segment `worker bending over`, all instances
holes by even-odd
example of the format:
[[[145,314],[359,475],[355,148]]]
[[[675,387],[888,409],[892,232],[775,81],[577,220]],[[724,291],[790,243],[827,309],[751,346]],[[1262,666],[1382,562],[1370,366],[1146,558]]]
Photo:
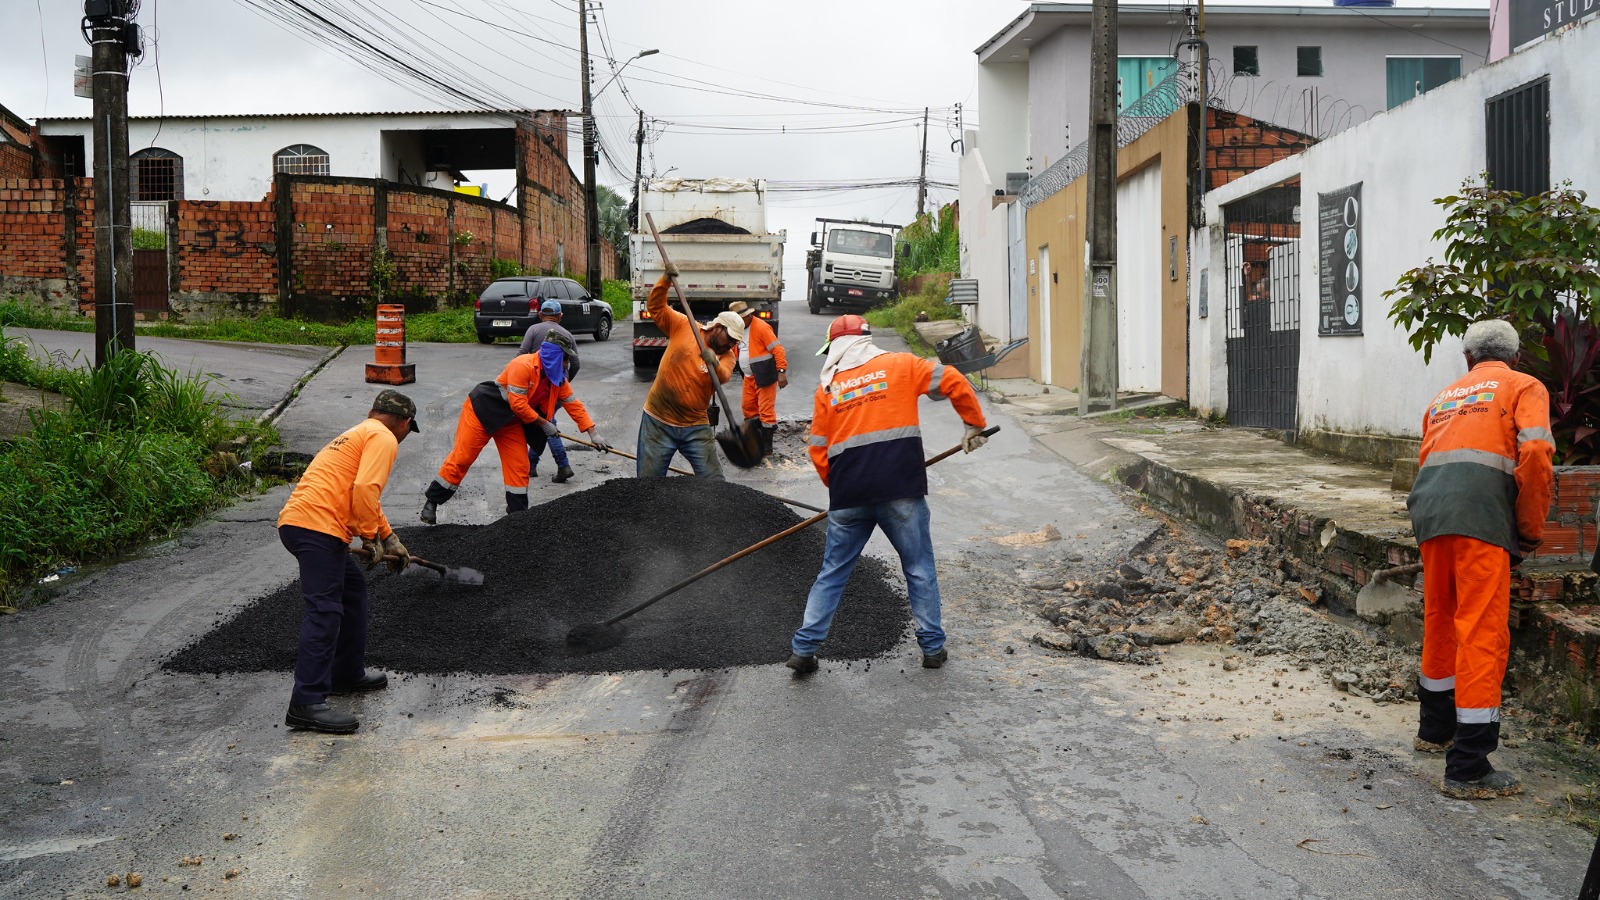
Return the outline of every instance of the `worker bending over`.
[[[644,406],[638,435],[636,474],[641,477],[665,476],[675,453],[681,453],[699,477],[723,478],[707,411],[713,391],[711,376],[726,384],[736,363],[738,344],[745,339],[744,324],[738,315],[728,311],[720,312],[710,324],[703,326],[667,304],[671,281],[679,272],[670,264],[648,295],[647,312],[669,340]],[[699,329],[707,346],[703,355],[692,329]]]
[[[759,418],[762,456],[771,455],[776,427],[776,406],[777,392],[788,385],[786,352],[770,324],[758,316],[756,310],[742,301],[736,301],[728,308],[739,315],[745,327],[747,337],[741,348],[739,362],[743,373],[742,412],[746,419]]]
[[[415,421],[416,407],[408,397],[392,389],[379,392],[364,421],[335,438],[314,456],[276,520],[281,542],[297,559],[304,604],[291,697],[285,722],[289,728],[348,734],[360,727],[356,717],[330,709],[327,696],[386,688],[386,674],[364,670],[367,625],[367,579],[349,551],[352,538],[360,538],[372,566],[386,557],[389,569],[398,573],[410,563],[409,553],[384,516],[380,501],[400,444],[409,433],[421,431]]]
[[[580,429],[588,433],[590,441],[598,447],[608,447],[566,379],[565,353],[557,343],[545,342],[537,352],[516,356],[495,379],[475,386],[464,401],[456,429],[453,448],[426,491],[420,519],[427,524],[436,524],[438,505],[448,501],[459,488],[472,464],[491,439],[495,442],[501,460],[507,513],[522,511],[528,508],[529,447],[558,433],[552,419],[558,405],[567,410]]]
[[[1419,472],[1407,502],[1421,553],[1424,583],[1424,630],[1419,688],[1420,720],[1415,749],[1447,754],[1442,793],[1461,799],[1483,799],[1520,792],[1522,785],[1513,773],[1495,770],[1487,758],[1498,746],[1502,683],[1508,660],[1510,566],[1541,543],[1551,495],[1553,439],[1550,429],[1548,392],[1534,377],[1511,370],[1518,356],[1519,336],[1510,323],[1488,319],[1468,326],[1463,341],[1469,373],[1438,394],[1424,416]]]
[[[918,407],[920,397],[943,395],[967,426],[961,445],[967,453],[983,445],[986,422],[976,395],[963,373],[909,353],[889,353],[872,344],[867,322],[860,316],[844,315],[831,322],[808,442],[813,465],[830,493],[824,560],[808,597],[801,625],[792,638],[792,654],[786,664],[798,676],[817,671],[816,653],[826,637],[848,580],[873,529],[881,527],[900,557],[924,668],[940,668],[948,658],[930,529],[925,462]]]

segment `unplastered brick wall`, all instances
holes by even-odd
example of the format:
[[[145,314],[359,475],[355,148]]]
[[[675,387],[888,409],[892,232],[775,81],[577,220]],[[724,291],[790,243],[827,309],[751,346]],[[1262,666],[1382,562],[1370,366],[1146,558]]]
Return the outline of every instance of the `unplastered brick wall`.
[[[370,182],[297,182],[292,185],[290,201],[292,216],[290,245],[293,293],[348,300],[364,298],[369,295],[375,239],[374,185]]]
[[[490,207],[469,201],[456,203],[453,219],[457,236],[454,265],[455,273],[455,288],[450,302],[459,302],[475,297],[489,281],[489,258],[496,240],[493,233],[496,226],[495,211]]]
[[[1210,188],[1220,187],[1246,174],[1303,151],[1316,142],[1314,138],[1230,111],[1207,108],[1206,163]]]
[[[493,239],[494,245],[492,257],[498,259],[519,260],[522,243],[522,221],[515,211],[497,208],[493,212]]]
[[[456,231],[452,230],[451,213],[454,199],[439,194],[408,191],[386,191],[387,250],[396,272],[389,292],[403,296],[424,296],[436,298],[446,296],[450,288],[450,261],[455,249]]]
[[[277,299],[277,273],[274,200],[263,201],[177,201],[177,234],[178,290],[180,294],[196,294],[196,301],[207,295],[234,295],[243,305]]]
[[[31,179],[34,173],[33,156],[28,149],[10,141],[0,140],[0,179]]]
[[[93,215],[92,186],[88,180],[34,179],[0,179],[0,293],[20,295],[54,308],[71,311],[79,308],[79,297],[93,297]]]

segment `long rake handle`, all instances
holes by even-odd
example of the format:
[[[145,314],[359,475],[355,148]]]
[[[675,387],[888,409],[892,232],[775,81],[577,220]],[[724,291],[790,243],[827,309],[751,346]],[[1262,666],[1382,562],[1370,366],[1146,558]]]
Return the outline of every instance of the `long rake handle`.
[[[708,349],[699,325],[675,275],[668,274],[668,280],[688,320],[688,324],[703,357]],[[718,379],[715,367],[710,367],[708,374],[712,387],[723,407],[728,413],[727,426],[730,434],[736,433],[732,423],[734,407],[729,404],[722,385]],[[645,213],[645,219],[662,261],[664,270],[671,270],[671,263],[656,227],[651,213]]]
[[[611,626],[643,610],[674,593],[736,561],[820,522],[827,517],[827,512],[823,511],[781,532],[721,560],[693,574],[635,606],[604,621],[602,625]],[[962,450],[959,444],[932,457],[925,462],[925,467],[930,467],[936,463]],[[986,438],[998,432],[1000,426],[994,426],[982,432]]]
[[[825,512],[826,510],[816,506],[780,497],[773,498],[788,505],[814,512]],[[563,434],[556,435],[563,440],[595,449],[599,449],[595,444]],[[637,455],[611,447],[607,447],[605,451],[633,460],[637,460]],[[679,467],[669,466],[669,471],[683,475],[694,476],[694,472]]]

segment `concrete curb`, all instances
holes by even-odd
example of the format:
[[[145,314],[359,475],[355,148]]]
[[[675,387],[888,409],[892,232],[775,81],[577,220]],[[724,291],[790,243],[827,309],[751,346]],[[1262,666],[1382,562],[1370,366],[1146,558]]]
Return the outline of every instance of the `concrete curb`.
[[[279,402],[257,416],[255,422],[259,425],[271,424],[284,413],[308,383],[334,360],[348,347],[341,345],[330,350],[316,363],[298,378],[294,384]]]

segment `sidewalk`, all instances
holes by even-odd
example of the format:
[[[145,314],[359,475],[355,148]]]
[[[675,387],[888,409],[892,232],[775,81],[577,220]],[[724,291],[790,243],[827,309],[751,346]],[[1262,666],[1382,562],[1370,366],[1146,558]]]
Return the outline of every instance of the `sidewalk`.
[[[1169,513],[1192,522],[1218,538],[1264,541],[1283,550],[1287,564],[1308,588],[1307,599],[1382,627],[1403,643],[1421,640],[1421,577],[1386,591],[1385,603],[1357,603],[1357,595],[1374,571],[1420,560],[1405,504],[1406,493],[1391,489],[1392,470],[1285,444],[1275,432],[1220,426],[1184,417],[1163,417],[1161,401],[1148,401],[1142,417],[1137,410],[1079,419],[1075,393],[1021,379],[990,382],[990,398],[1012,413],[1036,440],[1081,471],[1101,479],[1118,481]],[[1527,665],[1592,681],[1600,667],[1600,607],[1594,606],[1595,578],[1586,565],[1595,540],[1595,498],[1600,474],[1560,469],[1543,552],[1512,573],[1512,638]]]

